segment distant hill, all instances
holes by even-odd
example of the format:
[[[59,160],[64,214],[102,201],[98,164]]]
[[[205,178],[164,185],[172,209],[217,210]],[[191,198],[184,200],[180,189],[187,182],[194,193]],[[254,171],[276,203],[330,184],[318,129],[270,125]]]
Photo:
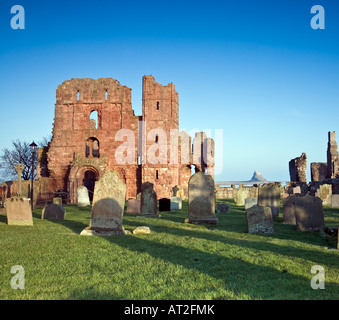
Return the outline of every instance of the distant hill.
[[[267,179],[265,178],[264,177],[260,172],[256,171],[255,171],[250,181],[257,182],[267,182]]]
[[[254,171],[254,173],[251,179],[247,181],[216,181],[215,184],[219,185],[238,184],[252,184],[265,183],[269,183],[269,182],[260,172],[256,171]]]

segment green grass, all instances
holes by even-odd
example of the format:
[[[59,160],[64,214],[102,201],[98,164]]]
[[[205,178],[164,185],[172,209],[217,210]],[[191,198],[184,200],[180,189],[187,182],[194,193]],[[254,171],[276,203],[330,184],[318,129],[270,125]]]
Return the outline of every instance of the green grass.
[[[219,221],[218,226],[200,226],[183,223],[187,213],[187,202],[183,202],[183,211],[162,212],[160,218],[145,218],[134,216],[124,216],[124,229],[132,231],[135,227],[145,225],[151,228],[152,233],[148,235],[133,235],[109,237],[79,236],[80,232],[90,223],[90,208],[79,208],[75,206],[66,206],[66,219],[62,221],[49,221],[40,219],[42,209],[35,209],[33,213],[34,227],[24,227],[8,226],[5,213],[0,215],[0,299],[153,299],[178,299],[182,300],[199,299],[339,299],[339,250],[329,249],[330,244],[322,234],[313,232],[297,232],[295,226],[283,225],[281,217],[274,219],[275,234],[269,235],[254,235],[246,233],[246,221],[244,207],[238,207],[230,200],[222,200],[231,204],[231,212],[217,214]],[[313,276],[310,269],[314,265],[322,265],[325,269],[325,289],[312,290],[310,283]],[[14,290],[10,285],[13,275],[10,271],[13,265],[23,265],[25,272],[25,288]],[[339,223],[339,213],[337,209],[325,208],[325,218],[326,226],[338,227]]]

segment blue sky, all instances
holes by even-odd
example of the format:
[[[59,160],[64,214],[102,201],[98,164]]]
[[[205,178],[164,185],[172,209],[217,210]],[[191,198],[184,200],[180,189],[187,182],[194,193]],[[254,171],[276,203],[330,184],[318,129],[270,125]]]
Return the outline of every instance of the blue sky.
[[[317,1],[302,0],[272,1],[117,1],[39,1],[29,0],[5,1],[0,3],[0,59],[1,129],[0,150],[10,146],[12,140],[37,141],[51,134],[57,85],[72,78],[90,78],[111,77],[132,89],[132,106],[137,115],[141,115],[142,75],[152,75],[163,85],[173,81],[179,94],[180,114],[180,127],[189,131],[193,129],[210,129],[213,137],[216,129],[223,129],[223,142],[215,147],[219,169],[215,180],[248,180],[256,169],[270,180],[289,180],[288,161],[306,152],[309,166],[311,162],[326,162],[327,131],[339,131],[339,5],[337,0]],[[25,30],[13,30],[10,26],[12,5],[22,5],[25,10]],[[313,16],[310,12],[312,5],[322,5],[325,10],[325,30],[313,30],[309,24]]]

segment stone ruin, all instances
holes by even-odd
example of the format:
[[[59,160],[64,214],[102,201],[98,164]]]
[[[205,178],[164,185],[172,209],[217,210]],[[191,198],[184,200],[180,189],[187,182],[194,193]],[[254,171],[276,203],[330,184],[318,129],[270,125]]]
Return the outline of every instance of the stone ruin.
[[[307,182],[306,174],[307,168],[307,160],[306,153],[302,153],[302,155],[301,156],[291,160],[289,163],[289,165],[290,181],[295,182]]]
[[[328,132],[327,156],[327,162],[311,163],[311,181],[323,181],[327,179],[334,179],[339,178],[339,159],[338,148],[335,135],[335,132]]]
[[[297,193],[301,195],[305,195],[308,193],[311,195],[320,197],[323,201],[323,205],[328,206],[332,206],[332,196],[339,194],[339,156],[337,144],[335,136],[335,132],[328,132],[327,157],[327,162],[314,162],[310,164],[311,174],[311,182],[307,183],[306,175],[307,159],[306,155],[304,152],[301,157],[293,159],[289,162],[289,169],[291,182],[288,182],[285,188],[285,192],[286,196]],[[336,201],[334,196],[334,206]]]
[[[144,76],[142,80],[142,115],[135,115],[131,103],[131,89],[112,78],[100,78],[96,80],[87,78],[66,80],[56,90],[55,112],[51,143],[38,151],[37,182],[39,184],[38,199],[42,204],[51,200],[57,190],[63,190],[67,195],[67,203],[77,203],[77,188],[84,185],[88,190],[92,202],[95,182],[99,180],[107,170],[117,171],[126,186],[126,199],[135,198],[141,191],[142,182],[151,182],[159,198],[169,198],[176,195],[171,192],[174,187],[179,186],[187,190],[192,167],[197,172],[208,172],[214,178],[214,141],[203,132],[197,132],[192,140],[186,131],[179,131],[179,97],[172,82],[164,86],[156,82],[153,76]],[[117,160],[117,156],[124,156],[124,146],[129,148],[128,161],[122,162]],[[155,163],[149,161],[148,156],[149,148],[157,149],[154,153],[157,157]],[[134,142],[127,142],[124,135],[126,130],[134,135]]]

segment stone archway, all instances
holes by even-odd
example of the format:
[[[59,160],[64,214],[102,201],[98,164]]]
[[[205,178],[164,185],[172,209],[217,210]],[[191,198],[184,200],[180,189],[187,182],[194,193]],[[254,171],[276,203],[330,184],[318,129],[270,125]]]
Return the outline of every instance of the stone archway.
[[[102,173],[94,166],[85,165],[80,167],[76,166],[71,169],[69,183],[69,191],[70,195],[71,203],[77,203],[77,190],[79,186],[85,186],[89,191],[89,197],[91,202],[93,200],[93,196],[95,181],[99,180]]]
[[[98,179],[98,174],[95,170],[89,169],[83,173],[83,178],[82,182],[84,186],[88,189],[90,202],[91,201],[93,201],[93,197],[94,191],[95,181],[99,180]]]

